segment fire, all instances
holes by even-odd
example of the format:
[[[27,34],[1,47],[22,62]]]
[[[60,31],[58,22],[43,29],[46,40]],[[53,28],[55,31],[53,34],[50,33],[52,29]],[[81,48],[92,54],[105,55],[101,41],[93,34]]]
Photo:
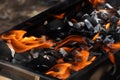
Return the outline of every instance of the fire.
[[[65,15],[65,13],[61,13],[63,14],[55,15],[53,16],[57,19],[63,19]]]
[[[97,40],[100,34],[101,33],[97,33],[93,38],[92,40],[94,41]]]
[[[110,23],[107,23],[105,27],[105,29],[109,29],[110,27]]]
[[[77,49],[67,47],[66,45],[70,43],[75,42],[81,43],[81,45],[85,45],[86,47],[86,43],[84,38],[80,36],[74,35],[70,35],[72,36],[69,36],[60,42],[56,44],[58,45],[56,47],[55,45],[55,50],[59,50],[57,49],[63,48],[65,51],[70,52],[72,51],[70,50],[75,50],[74,53],[75,55],[73,57],[74,61],[72,62],[68,62],[66,63],[62,58],[57,60],[57,64],[50,69],[50,70],[45,74],[50,75],[54,77],[56,77],[60,79],[67,79],[70,75],[70,71],[78,71],[84,68],[92,63],[96,58],[95,56],[91,59],[88,61],[88,58],[90,54],[90,52],[84,49],[76,48]]]
[[[106,0],[89,0],[89,2],[91,2],[95,7],[99,4],[102,4],[106,2]]]
[[[120,19],[117,24],[119,27],[120,25]]]
[[[115,50],[116,49],[120,49],[120,42],[117,43],[111,44],[110,43],[110,48]]]
[[[4,34],[0,37],[8,42],[7,43],[11,44],[13,48],[17,53],[21,53],[29,50],[35,48],[48,48],[53,47],[53,44],[51,40],[47,40],[46,37],[47,36],[43,36],[39,38],[38,38],[34,36],[26,37],[25,35],[27,32],[23,30],[15,30],[10,32],[6,34]],[[76,48],[74,52],[76,54],[73,57],[74,62],[65,62],[63,58],[57,60],[57,64],[50,69],[46,74],[51,76],[56,77],[60,79],[66,79],[70,76],[71,72],[70,74],[71,69],[73,71],[77,71],[82,69],[92,63],[95,59],[95,57],[94,57],[90,60],[88,62],[89,53],[90,55],[89,51],[88,51],[84,49]],[[62,48],[63,49],[68,52],[72,52],[70,51],[74,50],[74,47],[69,47],[65,45],[72,43],[73,42],[81,43],[79,44],[86,46],[87,46],[86,42],[84,38],[85,37],[83,37],[76,35],[71,35],[64,39],[60,42],[56,42],[56,46],[54,48],[56,51]]]
[[[46,36],[42,36],[38,38],[38,37],[33,36],[27,37],[25,35],[27,32],[23,30],[15,30],[1,36],[1,38],[5,40],[6,40],[8,44],[12,45],[13,49],[18,53],[20,53],[36,48],[50,48],[54,49],[54,52],[56,52],[60,53],[60,49],[62,49],[61,51],[61,55],[59,59],[57,57],[56,64],[54,66],[47,71],[46,72],[45,74],[55,77],[59,79],[65,80],[66,79],[71,75],[71,71],[75,71],[75,72],[83,69],[89,65],[92,64],[93,60],[94,62],[96,58],[97,57],[93,55],[91,59],[89,59],[89,57],[92,51],[91,47],[92,48],[96,48],[95,47],[99,48],[99,45],[101,49],[107,53],[110,60],[114,65],[116,63],[115,58],[113,53],[112,50],[120,49],[120,43],[116,43],[108,45],[107,43],[103,44],[99,43],[100,34],[102,36],[103,32],[102,34],[101,31],[97,31],[99,32],[95,34],[95,35],[90,37],[88,41],[86,40],[88,39],[87,37],[83,37],[78,35],[70,35],[64,39],[59,42],[54,42],[53,44],[52,40],[48,40],[47,41]],[[92,6],[96,7],[100,4],[104,4],[106,0],[88,0],[94,5]],[[64,19],[65,15],[65,13],[62,13],[58,15],[54,15],[52,16],[56,19]],[[109,21],[108,23],[109,19],[104,25],[103,23],[103,27],[105,24],[105,27],[104,27],[106,30],[110,28],[111,23]],[[109,13],[109,10],[103,9],[99,9],[98,11],[99,13],[106,12],[104,13],[108,12]],[[70,19],[73,24],[76,23],[78,23],[77,19],[71,18],[73,19]],[[70,59],[72,54],[72,59],[70,60],[65,60],[67,55],[67,58],[70,54]],[[120,25],[120,19],[117,24],[118,25]],[[57,45],[52,45],[55,43]],[[97,44],[97,46],[95,45],[93,44]],[[62,51],[63,49],[63,53],[62,55]],[[110,17],[109,15],[107,16]],[[52,53],[51,51],[50,54]],[[92,39],[90,38],[92,37]],[[98,39],[98,43],[97,41]],[[109,39],[108,40],[109,42]],[[76,46],[73,46],[74,45]],[[93,50],[94,51],[95,49]]]
[[[82,69],[88,65],[92,63],[93,60],[94,62],[95,58],[94,56],[89,62],[88,59],[90,53],[86,50],[80,50],[82,51],[77,51],[77,53],[74,58],[75,60],[73,67],[72,65],[72,70],[77,71]]]
[[[66,63],[64,63],[63,59],[60,59],[58,64],[57,64],[53,67],[45,74],[50,75],[52,75],[50,76],[56,77],[60,79],[67,79],[70,75],[70,71],[78,71],[84,68],[90,64],[94,61],[96,57],[94,57],[90,60],[88,62],[88,57],[90,53],[86,50],[82,50],[80,51],[76,51],[76,55],[74,57],[74,62],[70,63],[72,62]],[[59,63],[62,62],[61,64]]]
[[[111,62],[114,64],[116,63],[115,60],[114,54],[112,53],[110,48],[106,47],[103,49],[107,52],[105,53],[108,53],[108,56]]]
[[[24,36],[26,32],[27,31],[21,30],[15,30],[13,31],[12,31],[8,34],[4,34],[0,37],[5,40],[10,44],[11,44],[14,49],[17,53],[20,53],[30,50],[30,49],[39,47],[40,48],[49,48],[53,46],[53,44],[51,40],[47,40],[45,43],[42,38],[38,38],[33,36],[28,37],[24,37]]]
[[[60,79],[65,79],[69,77],[70,75],[70,70],[71,64],[67,63],[62,63],[64,64],[58,64],[51,68],[49,72],[45,73],[48,75],[53,75],[51,76],[56,77]]]
[[[57,45],[55,48],[56,50],[66,44],[72,42],[78,42],[83,44],[87,44],[86,43],[83,37],[81,37],[76,35],[73,35],[69,36],[63,40],[59,43]]]

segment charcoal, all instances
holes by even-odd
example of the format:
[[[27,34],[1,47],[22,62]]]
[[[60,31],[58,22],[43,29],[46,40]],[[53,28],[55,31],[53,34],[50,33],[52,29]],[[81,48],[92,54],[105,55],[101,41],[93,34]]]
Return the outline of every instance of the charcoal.
[[[84,22],[86,20],[90,21],[88,22],[90,23],[94,26],[93,27],[97,25],[97,21],[95,19],[96,16],[94,16],[94,17],[87,14],[83,15]]]
[[[64,58],[65,56],[69,54],[62,48],[60,48],[59,51],[60,55],[61,53]]]
[[[110,19],[111,26],[110,27],[110,32],[115,32],[117,25],[117,21],[118,23],[119,18],[115,16],[112,16]]]
[[[60,20],[56,19],[48,23],[47,27],[48,31],[48,36],[52,36],[50,37],[56,40],[59,39],[63,39],[64,38],[68,35],[71,28],[67,21],[64,19]],[[69,27],[66,27],[67,26]],[[67,30],[67,31],[66,32],[66,30]],[[53,34],[54,34],[54,35],[53,36]]]
[[[105,8],[113,9],[113,7],[108,3],[106,3],[105,6]]]
[[[26,63],[31,61],[32,60],[32,56],[30,55],[30,51],[26,51],[28,52],[21,53],[17,53],[15,54],[13,60],[11,61],[15,64],[22,65],[26,64]]]
[[[37,52],[33,51],[36,49],[31,49],[30,52],[30,56],[31,54],[32,58],[38,58],[39,56],[39,52],[35,51]]]
[[[103,53],[94,52],[90,52],[90,54],[87,60],[89,61],[90,60],[95,56],[102,56]]]
[[[69,26],[73,26],[73,23],[70,21],[68,21]]]
[[[115,42],[115,40],[111,37],[113,36],[109,35],[108,36],[107,35],[103,41],[103,43],[107,44],[111,44]]]
[[[88,46],[91,47],[93,46],[94,42],[95,41],[93,41],[88,38],[86,38],[85,41],[86,41]]]
[[[74,26],[76,29],[82,29],[85,25],[85,23],[83,22],[77,22],[79,23],[75,23]]]
[[[119,18],[115,16],[111,16],[110,20],[111,24],[116,25],[119,19]]]
[[[101,19],[97,17],[99,16],[97,15],[98,13],[96,10],[91,13],[91,17],[99,24],[101,21]]]
[[[108,20],[109,18],[109,13],[105,10],[103,11],[99,13],[98,13],[100,18],[105,19],[103,20]]]
[[[88,30],[89,30],[93,29],[93,25],[91,23],[88,19],[85,19],[84,21],[86,25]]]
[[[116,33],[120,33],[120,27],[117,27],[116,31],[118,32]]]
[[[56,19],[54,20],[49,23],[48,24],[48,28],[53,31],[58,30],[59,30],[65,26],[63,20],[60,20]]]
[[[56,59],[53,57],[49,55],[45,55],[43,56],[39,55],[39,57],[34,59],[27,63],[26,62],[26,66],[27,66],[32,69],[37,71],[44,72],[49,69],[56,64]]]
[[[12,59],[12,52],[8,45],[7,44],[4,40],[0,40],[0,60],[11,61]]]
[[[120,9],[118,10],[117,11],[117,12],[120,17]]]
[[[89,52],[90,53],[88,59],[89,62],[95,55],[97,60],[98,56],[100,58],[104,56],[107,57],[109,56],[108,51],[105,50],[106,46],[109,49],[111,49],[109,45],[109,44],[113,44],[118,41],[120,42],[120,29],[119,25],[116,24],[118,23],[120,16],[120,10],[115,9],[111,4],[107,3],[92,7],[89,11],[88,5],[89,6],[87,2],[83,3],[85,4],[81,4],[82,6],[81,8],[79,4],[74,10],[72,7],[69,9],[73,11],[65,11],[62,13],[65,13],[64,18],[58,19],[52,16],[47,15],[51,19],[45,19],[42,24],[42,26],[38,30],[39,27],[32,31],[30,31],[32,28],[26,30],[29,32],[27,36],[31,36],[29,35],[36,33],[41,29],[42,33],[38,35],[36,34],[35,35],[36,37],[42,36],[42,37],[43,41],[43,42],[47,42],[46,37],[48,37],[48,39],[52,40],[55,45],[50,48],[40,48],[38,47],[25,52],[18,54],[19,53],[15,53],[14,49],[12,49],[12,47],[4,41],[0,41],[0,44],[3,46],[0,49],[2,51],[6,51],[3,53],[1,51],[0,56],[0,59],[9,61],[11,60],[13,64],[23,65],[37,72],[42,72],[44,73],[50,71],[52,67],[56,66],[56,64],[59,64],[59,60],[63,59],[62,60],[61,62],[64,64],[65,63],[70,63],[71,65],[75,65],[75,67],[77,66],[76,62],[81,62],[81,55],[75,59],[76,55],[76,54],[80,54],[80,51],[84,50]],[[76,35],[81,37],[80,40],[83,42],[79,43],[79,38],[73,37],[74,39],[69,38],[64,41],[65,38],[72,35]],[[114,64],[113,70],[109,71],[109,72],[113,74],[109,74],[110,77],[116,73],[116,67],[114,63],[113,66]],[[59,68],[55,68],[55,72],[59,72]],[[74,71],[70,71],[71,75],[72,74],[77,71],[72,70]],[[110,27],[105,25],[110,23]],[[97,36],[95,35],[99,33],[99,35]],[[58,77],[59,77],[59,75],[55,76]],[[86,11],[86,7],[87,9],[88,11]],[[46,30],[42,29],[45,28]],[[45,35],[46,36],[43,36],[41,35]],[[114,53],[114,50],[110,50],[113,51]],[[84,72],[83,68],[82,71]],[[61,46],[58,45],[60,44]],[[88,79],[83,79],[86,80]],[[95,40],[94,38],[95,36]],[[63,39],[63,43],[62,41]],[[68,43],[67,41],[68,39]]]
[[[102,24],[97,24],[94,28],[94,33],[100,32],[100,31],[104,30],[105,32],[105,29],[100,25]]]

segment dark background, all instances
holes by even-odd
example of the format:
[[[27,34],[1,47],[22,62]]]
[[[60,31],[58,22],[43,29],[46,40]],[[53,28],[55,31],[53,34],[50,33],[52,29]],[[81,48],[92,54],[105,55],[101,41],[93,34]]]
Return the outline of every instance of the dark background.
[[[0,0],[0,32],[5,32],[3,31],[7,30],[12,27],[32,17],[43,11],[61,1],[63,0]]]

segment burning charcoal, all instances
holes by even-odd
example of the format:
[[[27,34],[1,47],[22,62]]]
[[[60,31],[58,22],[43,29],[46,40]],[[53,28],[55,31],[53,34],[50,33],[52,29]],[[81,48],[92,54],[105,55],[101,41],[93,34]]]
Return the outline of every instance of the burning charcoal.
[[[0,58],[1,60],[10,61],[12,60],[12,54],[13,52],[11,48],[10,50],[10,48],[4,40],[0,40]]]
[[[119,19],[118,17],[114,16],[113,15],[110,19],[111,26],[110,27],[110,31],[114,31],[116,29],[117,23]]]
[[[12,61],[14,64],[24,65],[25,64],[28,62],[30,62],[32,60],[32,56],[30,55],[30,51],[29,51],[22,53],[18,54],[16,53]]]
[[[56,59],[62,58],[62,54],[61,54],[57,51],[56,51],[53,49],[34,49],[33,53],[31,54],[34,55],[35,55],[36,52],[37,56],[36,58],[40,57],[38,56],[40,55],[41,56],[48,55],[54,57]]]
[[[105,10],[101,11],[103,12],[98,13],[98,14],[102,19],[107,20],[109,19],[109,13]]]
[[[100,25],[102,24],[97,24],[94,29],[94,33],[100,32],[100,31],[104,30],[105,32],[105,29]]]
[[[86,38],[86,40],[84,41],[86,41],[88,46],[90,47],[93,46],[94,42],[95,41],[88,39],[90,38]]]
[[[85,19],[84,21],[86,25],[89,30],[93,29],[93,26],[89,20]]]
[[[64,9],[63,13],[62,8],[58,12],[48,13],[52,11],[47,11],[47,17],[49,18],[42,19],[40,19],[44,21],[37,21],[36,26],[43,25],[32,31],[30,30],[32,30],[31,26],[28,28],[21,28],[25,30],[15,30],[1,36],[2,39],[6,40],[6,42],[2,40],[0,42],[1,45],[0,50],[1,51],[0,55],[0,59],[10,61],[12,61],[12,63],[22,65],[26,67],[31,69],[36,72],[40,72],[47,73],[46,75],[48,75],[64,80],[68,79],[72,77],[71,74],[77,74],[80,72],[79,71],[84,73],[84,68],[88,70],[89,68],[87,67],[92,66],[90,69],[95,67],[93,66],[99,66],[94,63],[98,59],[105,56],[105,60],[107,55],[111,61],[108,60],[109,63],[110,61],[114,64],[112,65],[116,65],[114,57],[113,52],[117,51],[114,47],[114,46],[119,48],[119,43],[115,44],[115,43],[119,41],[120,43],[120,28],[118,24],[118,23],[120,16],[120,9],[117,10],[108,3],[107,2],[106,4],[104,0],[95,1],[97,0],[89,0],[93,6],[87,11],[91,5],[89,7],[88,3],[90,2],[86,1],[82,4],[76,6],[75,3],[75,7],[71,6],[69,10]],[[115,73],[116,66],[114,66],[114,69],[109,73]],[[54,13],[58,14],[60,15],[56,15],[50,16],[49,15]],[[37,17],[36,19],[29,20],[35,22],[36,22]],[[24,35],[22,34],[27,32],[25,31],[28,31],[28,33]],[[42,47],[39,43],[43,42]],[[51,40],[47,40],[48,37]],[[105,70],[102,70],[103,74]],[[36,34],[38,33],[39,30],[40,34]],[[16,44],[19,43],[18,45],[13,45]],[[49,45],[49,41],[51,42]],[[34,45],[35,43],[35,47],[33,47]],[[83,80],[87,80],[89,79],[85,79]],[[50,9],[53,10],[54,12],[54,9]],[[18,29],[20,29],[19,26]],[[93,62],[94,65],[92,65]],[[18,33],[13,33],[16,32]],[[41,38],[36,38],[39,37]],[[51,47],[46,47],[49,46]],[[100,71],[101,72],[101,68]]]
[[[119,19],[118,17],[114,16],[113,15],[110,19],[110,22],[113,24],[117,24],[117,23]]]
[[[113,9],[113,8],[109,3],[105,3],[105,8]]]
[[[76,29],[82,29],[85,25],[85,23],[83,22],[77,22],[79,23],[75,23],[74,26]]]
[[[115,42],[115,40],[111,37],[113,36],[109,35],[108,36],[107,35],[103,41],[103,43],[107,44],[111,44]]]
[[[39,55],[39,57],[34,59],[27,63],[27,65],[28,67],[34,69],[32,70],[42,71],[40,72],[44,71],[42,72],[46,71],[56,64],[56,60],[57,62],[56,58],[52,57],[54,56],[46,55]]]
[[[34,59],[28,63],[27,64],[26,66],[34,70],[41,71],[42,72],[47,70],[53,66],[54,65],[56,64],[51,63],[48,59],[43,57],[44,56],[39,56],[39,58]],[[50,57],[49,55],[49,59],[52,59]]]
[[[87,23],[89,20],[89,25],[92,24],[91,29],[93,25],[93,27],[97,25],[97,23],[95,19],[96,16],[94,16],[94,17],[87,14],[85,14],[84,16],[83,14],[84,22],[86,21],[84,20],[88,20]]]
[[[90,54],[88,58],[88,62],[90,60],[95,56],[102,56],[103,53],[91,52],[90,53]]]
[[[61,53],[64,58],[65,56],[69,54],[62,48],[60,48],[59,53],[60,51],[60,55]]]
[[[36,51],[35,53],[34,49],[31,49],[30,52],[30,56],[31,54],[32,58],[38,58],[39,56],[39,52]]]
[[[97,15],[98,13],[96,10],[91,13],[91,17],[98,23],[102,22],[101,21],[101,19],[97,17],[99,16]]]

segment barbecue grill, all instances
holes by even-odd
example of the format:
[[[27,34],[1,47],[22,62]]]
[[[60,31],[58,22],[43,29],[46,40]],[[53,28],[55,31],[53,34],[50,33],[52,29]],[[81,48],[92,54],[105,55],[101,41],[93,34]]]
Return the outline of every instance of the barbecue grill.
[[[91,27],[88,22],[88,27],[87,24],[86,17],[90,21],[93,26],[98,24],[90,17],[88,18],[89,14],[91,14],[95,9],[91,3],[87,0],[73,0],[75,1],[70,0],[66,0],[66,1],[60,3],[39,14],[24,22],[15,26],[10,29],[0,34],[3,35],[6,37],[6,35],[12,34],[11,31],[18,30],[25,30],[21,33],[27,32],[24,36],[30,37],[29,36],[41,37],[46,40],[46,36],[50,38],[49,39],[59,42],[65,39],[66,39],[67,36],[72,35],[79,35],[89,37],[90,39],[95,35],[97,30],[93,31],[91,29]],[[61,78],[54,77],[50,75],[45,74],[48,70],[56,64],[56,61],[58,57],[62,55],[57,54],[53,55],[54,54],[54,46],[50,48],[39,50],[39,48],[25,51],[22,52],[22,50],[17,52],[16,53],[14,49],[6,40],[2,39],[0,41],[0,60],[1,58],[0,65],[1,74],[2,76],[4,72],[4,75],[15,80],[27,80],[25,79],[34,80],[58,80]],[[108,54],[104,53],[106,52],[101,52],[99,53],[96,51],[99,54],[94,54],[97,55],[96,59],[89,65],[85,66],[84,68],[77,71],[71,71],[70,73],[71,75],[65,80],[80,80],[78,79],[85,80],[96,80],[96,75],[98,80],[107,80],[105,79],[114,80],[119,80],[120,78],[120,68],[119,70],[120,62],[119,64],[120,59],[119,50],[115,50],[113,55],[114,55],[116,63],[114,65],[114,61],[110,60]],[[110,0],[106,2],[110,4],[106,4],[108,8],[114,7],[113,13],[118,9],[119,12],[120,1],[118,0],[114,0],[114,3]],[[85,20],[86,27],[84,31],[82,30],[79,31],[80,28],[74,29],[74,26],[71,30],[71,26],[75,23],[82,21],[82,19],[86,19]],[[117,41],[119,41],[120,35],[119,37],[119,33],[115,34],[111,34],[115,32],[113,26],[111,29],[110,27],[110,32],[109,34],[109,29],[107,35],[114,35],[113,39],[114,38]],[[74,47],[79,47],[79,44],[75,43],[70,44],[66,45],[70,47],[76,46]],[[70,61],[72,62],[71,58],[67,58],[70,56],[74,56],[74,54],[72,54],[67,57],[63,59],[68,62]],[[34,51],[38,52],[41,54],[39,58],[35,58]],[[61,48],[59,52],[63,55],[62,56],[67,55],[66,54],[66,51],[62,49]],[[89,39],[84,39],[87,41],[86,42],[90,43],[89,46],[94,45],[93,42],[90,42]],[[81,41],[78,41],[83,47],[87,44]],[[103,36],[106,35],[106,31],[102,31],[99,35],[103,34]],[[107,38],[105,36],[104,42],[107,43],[109,42]],[[115,19],[116,22],[117,18],[115,16],[111,21],[111,23]],[[95,45],[100,45],[99,40],[98,38],[98,42],[95,43]],[[47,55],[47,52],[52,54],[46,57],[45,52]],[[43,55],[45,58],[49,58],[50,61],[46,60],[44,60]],[[112,43],[115,41],[110,38],[110,42]],[[106,22],[106,17],[101,18],[103,19],[104,18]],[[100,5],[99,9],[100,8],[104,7],[102,6]],[[94,38],[93,41],[96,41],[96,38]],[[59,45],[58,48],[55,47],[55,50],[59,48]],[[87,60],[89,61],[93,58],[89,57],[91,59]],[[72,38],[76,36],[73,36],[69,38]],[[94,48],[90,50],[94,51]],[[45,64],[41,66],[44,62]],[[70,23],[69,19],[70,20],[72,21]],[[84,15],[87,13],[88,15]],[[69,25],[69,27],[65,26]],[[99,50],[99,46],[95,46],[98,47]],[[46,68],[46,64],[48,65]],[[85,49],[87,50],[86,46]],[[38,55],[37,52],[36,55]],[[120,17],[120,16],[116,16],[119,17]],[[74,53],[74,48],[73,51]]]

